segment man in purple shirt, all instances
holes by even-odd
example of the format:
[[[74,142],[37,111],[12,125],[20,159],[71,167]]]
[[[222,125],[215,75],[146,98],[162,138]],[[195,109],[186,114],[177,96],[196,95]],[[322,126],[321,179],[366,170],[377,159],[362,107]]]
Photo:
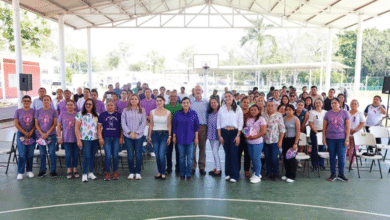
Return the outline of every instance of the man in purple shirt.
[[[58,104],[57,109],[58,114],[60,115],[61,112],[67,112],[67,110],[66,105],[67,101],[71,100],[71,95],[72,95],[70,91],[69,90],[65,90],[64,94],[65,96],[65,100],[62,101]],[[75,112],[78,112],[79,111],[78,107],[75,102],[74,105],[75,103]]]
[[[96,106],[96,112],[99,114],[104,113],[102,112],[106,111],[105,106],[103,102],[97,99],[98,97],[98,93],[96,89],[92,89],[91,92],[91,97],[94,101]]]
[[[141,101],[142,100],[146,98],[146,96],[145,92],[147,88],[149,88],[148,84],[146,83],[145,82],[142,86],[142,92],[139,96]],[[156,97],[154,94],[151,94],[151,98],[154,99],[156,99],[157,95]]]
[[[145,111],[147,116],[147,120],[149,123],[150,119],[150,113],[153,109],[157,108],[156,102],[153,98],[152,100],[152,91],[148,88],[146,88],[145,91],[145,99],[141,100],[140,103],[141,107],[146,110]]]

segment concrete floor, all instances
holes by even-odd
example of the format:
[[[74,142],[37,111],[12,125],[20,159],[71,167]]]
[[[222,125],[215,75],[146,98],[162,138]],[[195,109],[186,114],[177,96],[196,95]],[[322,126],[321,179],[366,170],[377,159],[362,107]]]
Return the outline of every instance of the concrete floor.
[[[120,168],[120,179],[116,181],[103,181],[103,176],[99,175],[97,180],[84,183],[79,179],[66,180],[66,169],[58,168],[59,177],[54,179],[50,177],[16,180],[16,164],[12,164],[8,175],[5,175],[5,168],[0,169],[0,219],[390,219],[390,177],[388,173],[389,163],[382,164],[383,178],[381,180],[378,172],[361,172],[361,179],[358,178],[356,169],[345,173],[350,180],[349,184],[340,181],[330,182],[325,180],[330,175],[329,168],[321,173],[321,178],[318,178],[317,172],[311,172],[311,178],[306,178],[307,174],[298,169],[298,178],[294,183],[290,184],[280,180],[275,182],[267,179],[258,184],[252,184],[244,180],[243,171],[239,182],[235,183],[226,182],[223,176],[219,178],[214,178],[208,175],[201,177],[197,171],[192,181],[181,181],[179,177],[174,174],[168,175],[166,181],[155,180],[156,170],[156,164],[152,157],[145,161],[142,173],[142,180],[127,180],[128,170]],[[213,168],[212,153],[207,145],[207,172]],[[35,162],[33,172],[38,175],[39,167]],[[2,142],[1,147],[7,147],[6,143]],[[8,159],[2,156],[0,162]],[[221,148],[220,155],[224,154]]]

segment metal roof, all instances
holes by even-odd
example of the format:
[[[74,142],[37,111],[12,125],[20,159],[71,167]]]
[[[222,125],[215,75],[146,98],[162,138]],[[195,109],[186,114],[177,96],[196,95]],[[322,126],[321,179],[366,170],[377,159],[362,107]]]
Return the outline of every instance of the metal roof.
[[[251,15],[261,16],[274,23],[274,27],[281,28],[286,27],[286,23],[295,24],[296,27],[328,27],[344,29],[357,25],[358,15],[362,15],[364,21],[390,12],[390,0],[385,0],[20,0],[21,8],[40,15],[52,20],[58,21],[60,15],[64,15],[65,25],[76,29],[89,28],[156,28],[243,28],[252,27],[248,25],[237,25],[244,22],[249,22]],[[226,23],[226,25],[214,25],[210,22],[211,18],[217,18]],[[206,25],[195,25],[194,19],[207,18],[202,22]],[[13,0],[1,0],[11,4]],[[242,21],[237,18],[235,23],[235,17],[240,17]],[[146,25],[151,22],[155,20],[153,24]],[[135,24],[129,25],[129,21]],[[185,21],[178,21],[180,19]]]

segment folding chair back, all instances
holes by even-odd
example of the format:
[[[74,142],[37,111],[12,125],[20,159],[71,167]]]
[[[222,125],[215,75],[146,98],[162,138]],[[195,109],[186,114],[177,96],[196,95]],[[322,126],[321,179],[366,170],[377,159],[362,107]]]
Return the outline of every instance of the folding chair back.
[[[376,140],[373,134],[371,133],[364,133],[360,132],[362,133],[356,133],[353,135],[354,139],[355,145],[363,145],[372,146],[376,146]],[[371,132],[371,127],[370,130]]]
[[[323,136],[322,138],[323,134],[322,132],[318,132],[316,135],[317,139],[317,145],[324,145],[323,142]]]
[[[305,133],[300,133],[300,139],[298,145],[301,146],[307,146],[307,137]]]
[[[10,131],[9,129],[1,129],[0,132],[0,142],[12,142],[14,139],[14,137],[16,130],[14,130],[14,129]]]
[[[389,138],[389,134],[387,129],[386,127],[376,126],[371,126],[369,129],[371,134],[373,134],[375,138]]]

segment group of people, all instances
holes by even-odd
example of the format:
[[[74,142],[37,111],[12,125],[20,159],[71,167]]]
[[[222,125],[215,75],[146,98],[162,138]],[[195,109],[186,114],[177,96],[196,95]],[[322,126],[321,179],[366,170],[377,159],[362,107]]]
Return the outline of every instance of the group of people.
[[[222,170],[219,149],[222,144],[225,155],[225,164],[224,171],[226,180],[234,183],[240,179],[241,161],[244,151],[244,167],[245,177],[252,183],[260,183],[262,168],[265,164],[267,177],[275,181],[279,179],[279,154],[281,149],[286,173],[281,179],[291,183],[295,181],[297,168],[300,164],[296,159],[297,152],[303,151],[305,146],[299,146],[301,132],[306,134],[306,130],[310,129],[312,169],[324,169],[324,161],[318,157],[318,152],[324,151],[324,144],[329,148],[331,174],[329,181],[339,180],[348,181],[344,174],[346,152],[352,164],[354,144],[352,135],[367,126],[374,126],[378,124],[385,109],[379,96],[375,96],[373,104],[368,106],[364,113],[358,111],[359,104],[358,100],[352,100],[349,107],[346,103],[347,94],[343,93],[335,97],[335,90],[331,89],[326,97],[318,94],[315,86],[308,92],[305,86],[300,96],[293,87],[276,90],[272,87],[267,95],[259,91],[256,87],[247,94],[240,94],[226,88],[220,98],[215,90],[208,100],[203,97],[203,89],[199,86],[193,87],[191,96],[185,93],[185,88],[181,87],[180,94],[175,90],[169,91],[162,87],[157,91],[152,91],[146,83],[139,83],[132,91],[128,84],[121,89],[118,82],[114,88],[111,84],[100,101],[98,97],[98,91],[94,89],[80,88],[74,96],[69,90],[58,90],[54,100],[46,94],[46,88],[39,88],[39,98],[32,101],[30,96],[24,96],[22,100],[23,108],[17,110],[14,117],[17,134],[17,143],[19,154],[17,179],[22,179],[25,170],[30,178],[34,177],[32,170],[33,151],[39,145],[41,166],[38,177],[46,176],[46,158],[48,149],[50,158],[50,176],[56,176],[56,152],[57,142],[65,151],[67,178],[80,178],[77,168],[80,149],[83,151],[82,182],[98,178],[94,175],[95,157],[100,145],[105,151],[105,171],[104,180],[118,179],[119,152],[121,148],[127,153],[129,172],[128,179],[141,179],[142,154],[144,153],[143,143],[147,142],[152,156],[156,156],[157,166],[156,179],[164,180],[173,170],[172,153],[176,151],[175,171],[182,180],[190,180],[198,166],[200,175],[206,175],[206,144],[208,139],[213,152],[214,168],[207,173],[217,178],[222,175]],[[323,145],[317,145],[317,135],[321,131]],[[338,175],[336,175],[336,155],[338,159]],[[263,151],[265,159],[260,158]],[[251,163],[253,171],[250,175]],[[199,153],[197,161],[197,148]]]

